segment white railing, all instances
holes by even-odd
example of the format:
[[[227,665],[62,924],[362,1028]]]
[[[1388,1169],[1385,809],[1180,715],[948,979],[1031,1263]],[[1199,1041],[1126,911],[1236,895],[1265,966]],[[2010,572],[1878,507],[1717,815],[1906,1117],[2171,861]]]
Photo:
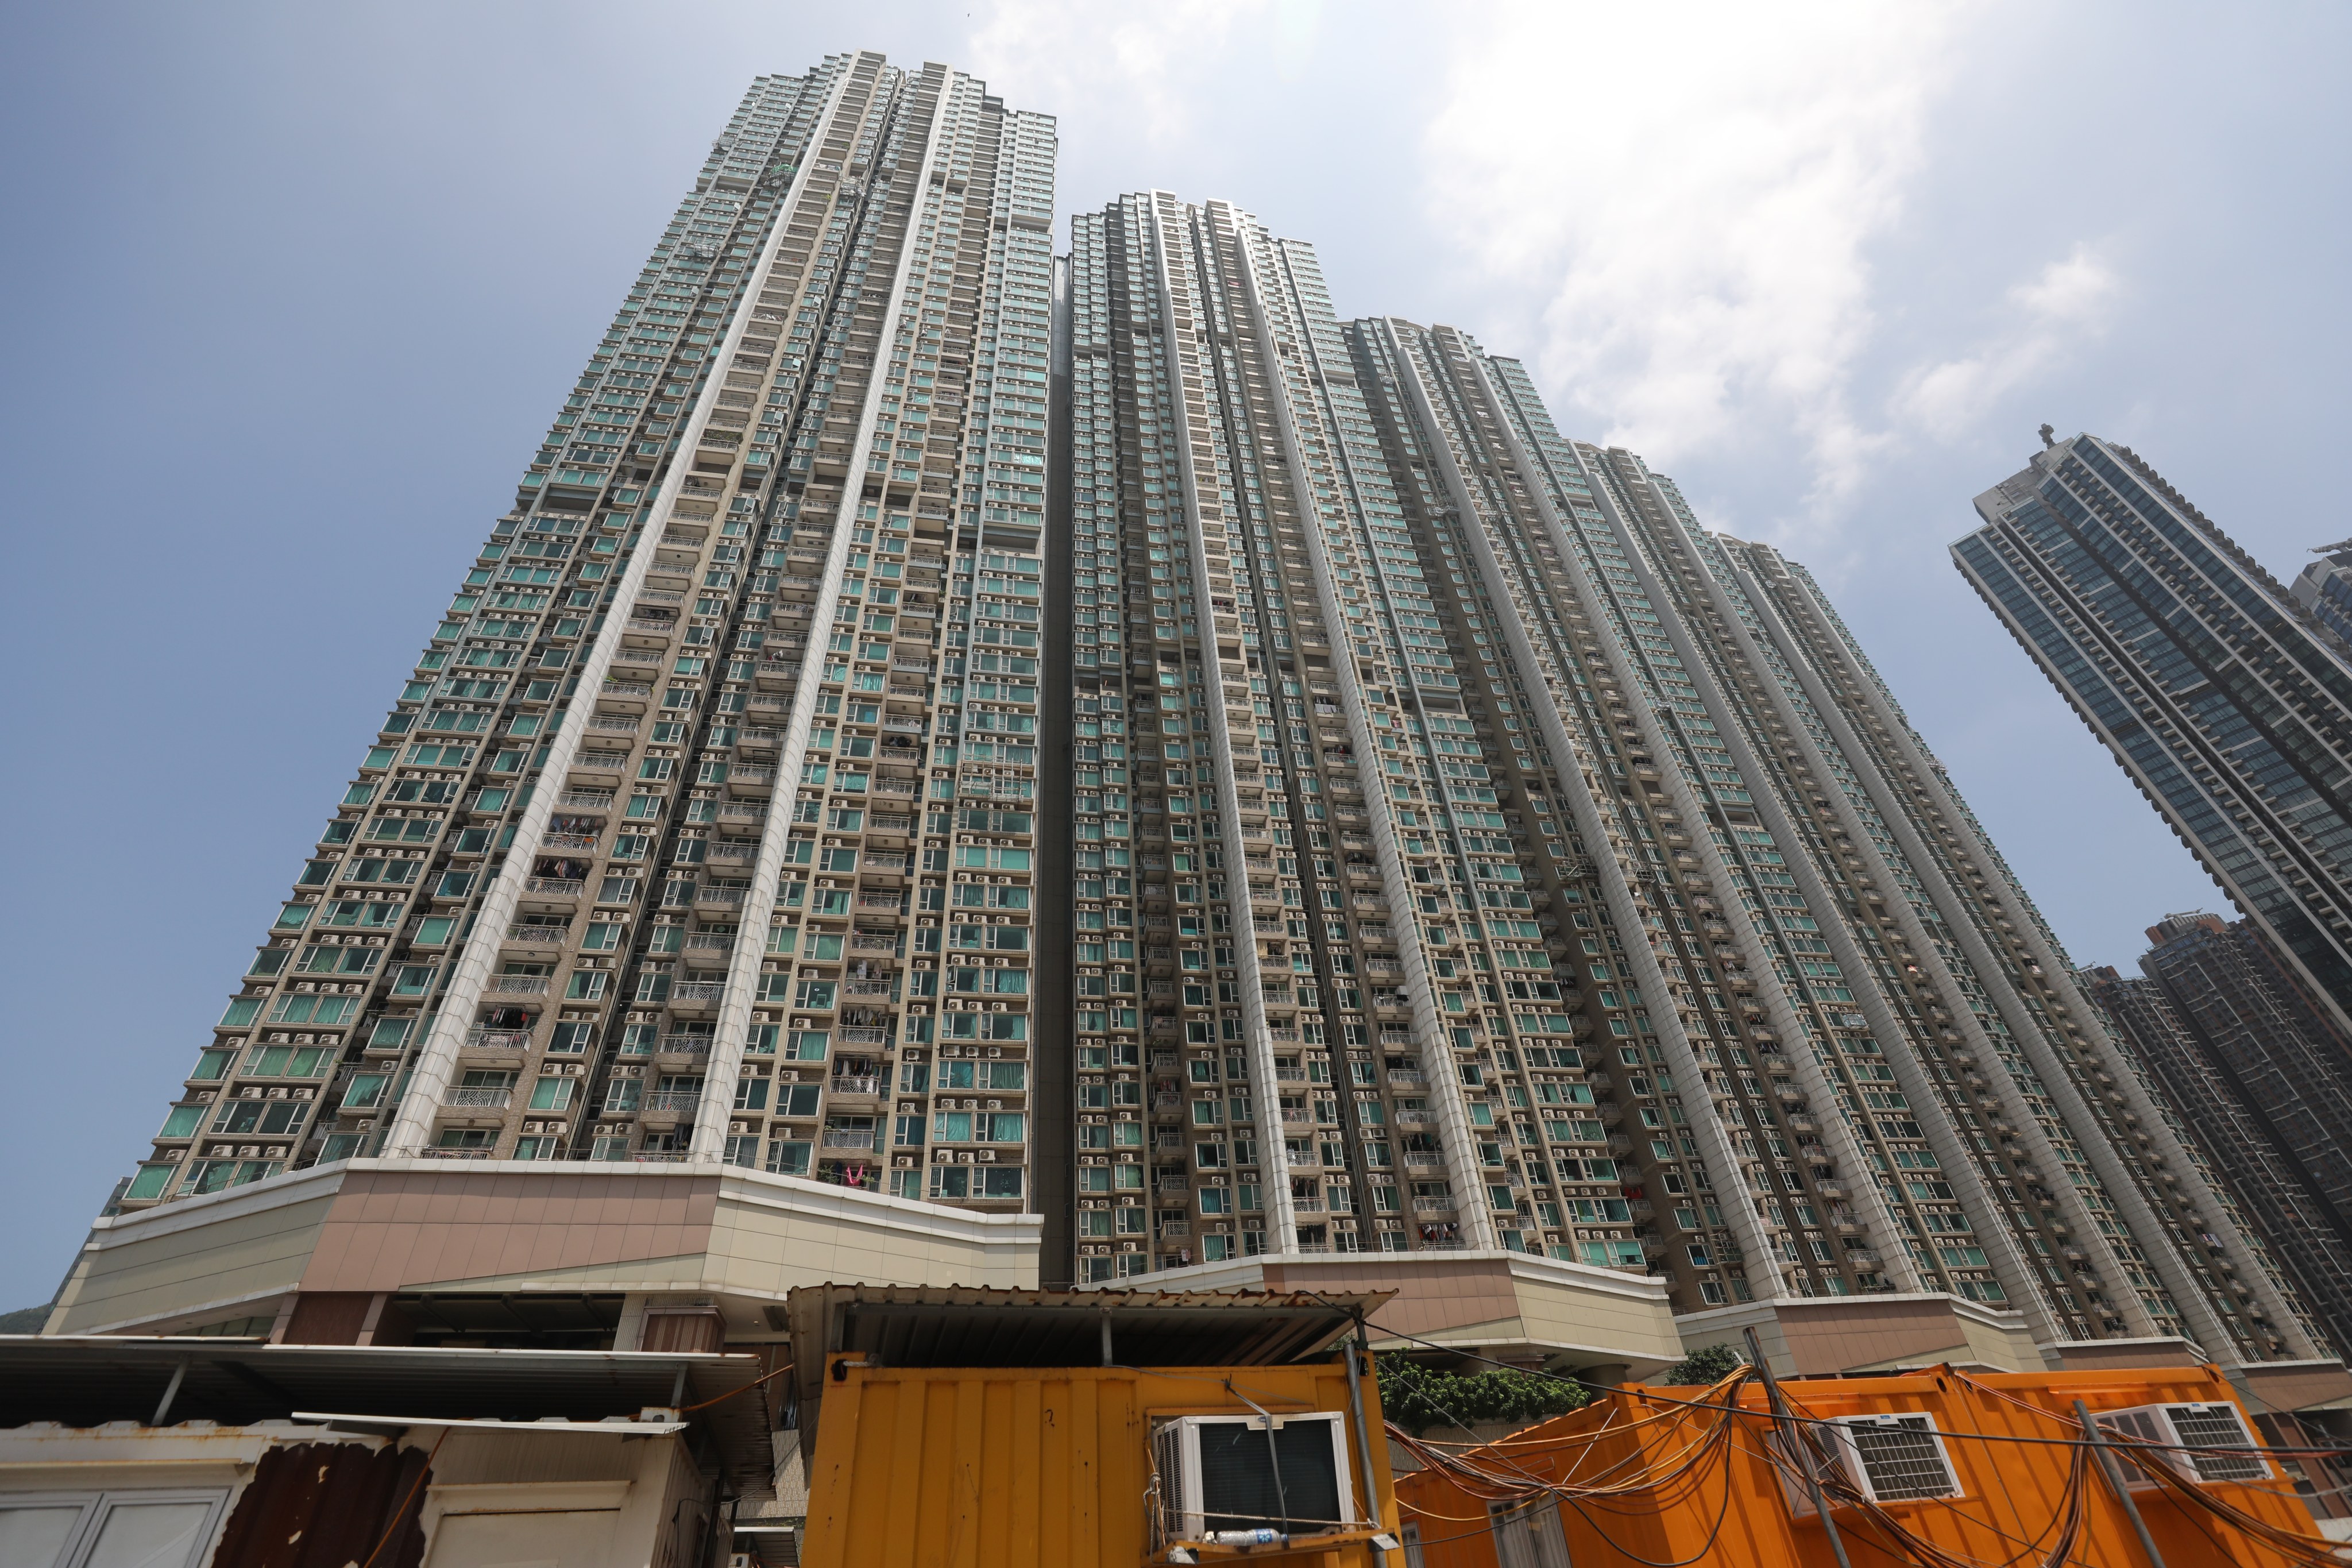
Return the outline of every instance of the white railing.
[[[443,1105],[454,1108],[487,1109],[505,1109],[510,1104],[512,1090],[508,1088],[478,1088],[458,1087],[450,1089],[444,1095]]]

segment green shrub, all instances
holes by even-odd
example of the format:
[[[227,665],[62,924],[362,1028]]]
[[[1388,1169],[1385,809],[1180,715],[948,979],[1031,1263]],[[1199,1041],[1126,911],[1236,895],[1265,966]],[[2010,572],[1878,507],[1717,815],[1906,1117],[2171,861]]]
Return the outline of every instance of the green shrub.
[[[1506,1421],[1528,1422],[1569,1413],[1591,1402],[1592,1392],[1572,1382],[1510,1369],[1497,1369],[1460,1375],[1426,1367],[1396,1353],[1379,1357],[1376,1373],[1385,1418],[1418,1436],[1433,1426]]]
[[[1653,1380],[1655,1386],[1709,1386],[1748,1363],[1745,1357],[1729,1345],[1718,1344],[1696,1351]]]

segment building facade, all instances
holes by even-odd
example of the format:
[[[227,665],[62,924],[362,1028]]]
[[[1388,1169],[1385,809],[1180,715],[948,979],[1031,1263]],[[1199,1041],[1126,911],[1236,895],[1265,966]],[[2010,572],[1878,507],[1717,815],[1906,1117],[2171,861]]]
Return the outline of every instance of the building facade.
[[[2169,916],[2147,931],[2153,947],[2139,960],[2143,976],[2126,978],[2103,967],[2084,971],[2085,984],[2178,1126],[2188,1129],[2231,1194],[2287,1269],[2339,1355],[2352,1345],[2352,1050],[2250,923],[2195,913]]]
[[[1026,1203],[1041,552],[1055,140],[1050,119],[1010,110],[969,76],[857,54],[754,83],[724,131],[452,601],[121,1203],[135,1207],[357,1154],[537,1161],[719,1160],[928,1199],[1019,1211]]]
[[[2336,1029],[2352,1035],[2352,665],[2341,638],[2130,449],[2083,434],[2035,455],[2028,468],[1975,500],[1984,525],[1952,546],[1958,567],[2237,906],[2328,1011]],[[2316,606],[2328,605],[2324,570],[2304,590]]]
[[[1639,457],[1563,439],[1523,370],[1449,328],[1336,316],[1313,251],[1229,205],[1140,193],[1075,219],[1068,258],[1050,257],[1053,131],[958,73],[855,55],[755,84],[457,597],[120,1205],[131,1210],[341,1161],[676,1162],[805,1178],[893,1198],[1040,1217],[1047,1286],[1349,1253],[1621,1287],[1627,1272],[1685,1314],[1841,1296],[1947,1296],[2019,1314],[2040,1344],[2181,1335],[2235,1361],[2309,1355],[2314,1338],[2098,1022],[2051,933],[1806,571],[1769,548],[1715,535]]]
[[[2179,1333],[2247,1359],[2310,1353],[2312,1339],[2255,1252],[2226,1239],[2195,1157],[2126,1071],[2041,919],[1802,567],[1700,529],[1676,489],[1633,456],[1563,440],[1521,369],[1449,329],[1336,318],[1312,253],[1233,207],[1149,192],[1076,219],[1070,267],[1077,1145],[1081,1279],[1179,1269],[1265,1251],[1513,1249],[1664,1275],[1678,1311],[1851,1291],[1944,1292],[2016,1307],[2042,1342]]]

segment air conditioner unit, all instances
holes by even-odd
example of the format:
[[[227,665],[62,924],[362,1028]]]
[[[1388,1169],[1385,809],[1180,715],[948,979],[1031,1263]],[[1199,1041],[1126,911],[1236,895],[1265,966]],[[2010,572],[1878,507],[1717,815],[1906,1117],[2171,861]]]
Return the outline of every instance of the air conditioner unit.
[[[2246,1449],[2246,1454],[2186,1453],[2160,1447],[2145,1456],[2170,1467],[2182,1479],[2193,1482],[2231,1481],[2245,1482],[2272,1479],[2273,1469],[2258,1452],[2237,1405],[2227,1402],[2152,1405],[2093,1414],[2102,1431],[2150,1443],[2196,1448]],[[2137,1490],[2158,1485],[2126,1458],[2122,1466],[2128,1486]]]
[[[1771,1442],[1784,1455],[1802,1456],[1780,1471],[1784,1493],[1793,1514],[1811,1518],[1814,1510],[1809,1489],[1802,1483],[1801,1466],[1809,1459],[1831,1507],[1852,1506],[1852,1493],[1880,1503],[1961,1496],[1962,1489],[1931,1415],[1922,1412],[1858,1415],[1801,1426],[1794,1443],[1777,1432]]]
[[[1211,1541],[1220,1532],[1273,1531],[1305,1537],[1353,1526],[1360,1518],[1353,1495],[1344,1412],[1320,1412],[1288,1415],[1190,1416],[1169,1419],[1155,1426],[1152,1441],[1167,1541]]]

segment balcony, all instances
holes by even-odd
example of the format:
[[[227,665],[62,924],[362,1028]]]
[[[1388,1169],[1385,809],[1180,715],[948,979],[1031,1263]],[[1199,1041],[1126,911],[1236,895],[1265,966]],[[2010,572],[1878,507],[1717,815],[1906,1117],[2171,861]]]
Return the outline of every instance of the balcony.
[[[457,1087],[446,1090],[442,1102],[444,1106],[456,1109],[505,1110],[510,1103],[513,1091],[510,1088],[472,1088]]]
[[[574,879],[532,878],[526,880],[524,890],[527,895],[541,898],[555,898],[575,900],[582,894],[584,881]]]
[[[463,1045],[463,1049],[469,1052],[520,1053],[529,1049],[532,1037],[529,1031],[477,1029],[470,1032]]]
[[[508,929],[506,939],[509,943],[538,947],[561,947],[565,943],[570,930],[569,925],[530,922],[517,922]]]
[[[1440,1215],[1450,1215],[1455,1211],[1455,1202],[1450,1197],[1440,1197],[1417,1195],[1412,1200],[1414,1212],[1421,1214]]]
[[[725,988],[724,982],[687,982],[676,984],[672,989],[670,1001],[674,1004],[704,1005],[714,1004],[721,1000]]]
[[[706,1035],[686,1034],[670,1034],[660,1037],[656,1047],[657,1055],[664,1057],[688,1058],[708,1058],[712,1047],[712,1037]]]
[[[830,1089],[834,1094],[870,1097],[878,1096],[882,1091],[884,1080],[877,1075],[842,1075],[830,1079]]]
[[[646,1095],[644,1109],[648,1114],[691,1114],[698,1109],[701,1097],[700,1090],[656,1090]]]
[[[829,1128],[824,1129],[822,1138],[822,1145],[827,1149],[872,1150],[877,1147],[876,1133],[870,1131],[852,1131]]]
[[[498,974],[489,977],[484,988],[490,994],[536,996],[548,994],[552,977],[545,975]]]
[[[569,789],[559,797],[559,805],[569,807],[596,808],[611,806],[615,797],[615,791],[604,789]]]

